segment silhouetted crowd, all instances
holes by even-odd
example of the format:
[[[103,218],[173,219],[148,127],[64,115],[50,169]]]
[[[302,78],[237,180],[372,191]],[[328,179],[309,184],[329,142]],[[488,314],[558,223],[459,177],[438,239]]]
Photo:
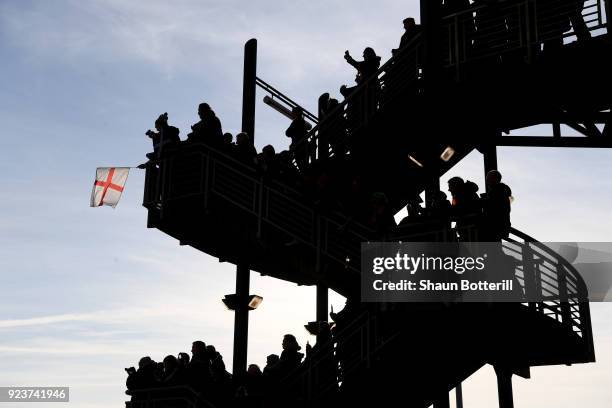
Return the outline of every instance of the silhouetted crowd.
[[[168,125],[168,116],[166,112],[155,121],[156,132],[150,130],[146,133],[153,141],[154,152],[147,155],[152,159],[170,154],[180,146],[187,147],[198,142],[214,148],[246,166],[256,170],[262,176],[282,183],[304,193],[313,200],[313,204],[322,212],[338,210],[380,234],[387,234],[398,230],[392,208],[385,192],[374,190],[354,168],[349,155],[337,155],[324,162],[320,161],[308,162],[308,154],[293,151],[293,146],[306,136],[307,129],[301,108],[294,108],[295,117],[285,134],[293,140],[290,150],[277,153],[272,145],[266,145],[259,154],[249,136],[244,132],[237,134],[235,143],[230,133],[223,133],[220,121],[208,104],[202,102],[198,109],[200,121],[193,125],[185,141],[180,141],[178,128]],[[457,239],[464,240],[498,241],[507,236],[510,226],[510,209],[511,189],[501,181],[501,173],[492,170],[486,178],[487,192],[478,195],[479,188],[475,183],[456,177],[450,179],[448,189],[451,199],[442,190],[431,194],[424,208],[420,196],[409,199],[407,206],[408,216],[399,223],[400,229],[426,223],[430,229],[449,230],[454,221],[456,231],[471,229],[470,236],[460,232]]]
[[[457,177],[452,177],[448,182],[448,190],[451,195],[451,201],[443,191],[433,193],[428,206],[423,208],[419,197],[409,202],[406,208],[408,215],[399,223],[400,231],[404,227],[410,227],[420,223],[424,223],[435,231],[447,231],[446,240],[496,242],[508,237],[511,228],[510,213],[513,199],[511,189],[506,184],[501,182],[502,176],[498,170],[490,170],[486,176],[486,192],[478,195],[479,187],[474,182]],[[452,229],[451,222],[456,223]]]
[[[209,104],[201,103],[198,108],[199,121],[193,125],[185,141],[179,138],[179,129],[168,124],[168,114],[164,113],[155,122],[155,130],[146,132],[153,142],[153,153],[148,154],[151,162],[198,143],[209,146],[267,177],[306,194],[321,211],[339,211],[381,233],[386,233],[396,226],[387,193],[372,185],[357,171],[359,159],[351,161],[351,157],[367,158],[372,141],[364,143],[358,129],[378,108],[396,79],[407,75],[405,71],[401,71],[397,59],[420,34],[421,28],[411,16],[403,20],[404,30],[398,48],[391,50],[394,57],[383,69],[385,76],[380,80],[381,58],[371,46],[364,49],[361,60],[355,60],[347,50],[343,58],[356,69],[355,86],[342,85],[339,92],[346,100],[342,103],[325,93],[319,100],[319,122],[314,130],[305,118],[303,107],[295,106],[292,111],[292,121],[284,134],[291,140],[289,149],[279,152],[271,145],[266,145],[259,153],[254,145],[252,135],[242,132],[235,135],[223,132],[221,122]],[[517,2],[513,0],[444,0],[441,5],[444,24],[460,24],[459,30],[449,30],[449,44],[465,43],[464,52],[492,51],[492,57],[498,61],[514,55],[502,52],[513,49],[517,36],[524,35],[525,29],[539,32],[537,49],[554,49],[563,44],[564,35],[571,27],[579,41],[591,38],[582,14],[585,1],[538,0],[535,15],[536,27],[519,27]],[[469,224],[476,227],[481,238],[497,240],[509,229],[509,188],[502,183],[487,184],[487,191],[479,196],[477,185],[454,178],[449,190],[452,196],[451,202],[442,191],[430,195],[426,207],[422,208],[418,197],[411,198],[408,206],[410,216],[399,225],[404,226],[416,220],[438,222],[443,230],[453,220],[459,230]],[[415,65],[410,75],[419,77],[419,53],[411,56],[412,62],[401,61],[401,65]],[[467,239],[464,233],[459,239]]]
[[[315,346],[306,345],[306,355],[300,352],[301,348],[294,335],[286,334],[282,339],[282,353],[267,355],[266,364],[263,370],[256,364],[250,364],[247,369],[244,378],[237,378],[227,371],[222,357],[213,345],[207,345],[202,341],[193,341],[191,355],[183,352],[176,355],[167,355],[162,362],[156,362],[148,356],[140,359],[137,368],[131,367],[125,369],[128,375],[126,382],[127,394],[131,396],[132,403],[146,400],[151,390],[156,391],[156,399],[169,399],[180,394],[176,392],[188,387],[200,397],[220,407],[239,406],[259,407],[265,400],[267,404],[274,404],[293,392],[291,379],[295,379],[313,356],[321,354],[321,347],[328,346],[331,339],[330,325],[321,322],[322,331]],[[333,366],[329,365],[325,367],[333,372]]]

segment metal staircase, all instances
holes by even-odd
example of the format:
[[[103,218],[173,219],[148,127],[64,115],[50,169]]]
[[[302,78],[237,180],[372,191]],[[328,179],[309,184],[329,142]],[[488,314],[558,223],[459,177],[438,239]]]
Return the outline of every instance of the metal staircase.
[[[336,291],[347,296],[355,296],[360,284],[359,258],[361,242],[376,240],[445,240],[443,232],[432,231],[411,234],[409,230],[392,231],[384,237],[340,212],[321,212],[303,194],[266,177],[256,170],[209,146],[199,145],[189,147],[160,161],[158,167],[150,166],[147,171],[144,205],[149,209],[149,227],[155,227],[189,245],[229,262],[239,262],[234,247],[245,248],[252,269],[263,274],[302,284],[313,284],[323,281]],[[544,364],[566,364],[593,361],[594,355],[587,292],[581,277],[569,263],[550,249],[522,232],[513,229],[510,238],[504,242],[505,252],[517,260],[516,277],[525,292],[545,300],[537,303],[525,303],[520,314],[531,320],[551,326],[560,334],[570,339],[573,350],[546,352],[546,344],[540,350],[533,343],[521,350],[530,356],[525,363],[529,366]],[[369,342],[359,345],[359,357],[351,356],[361,370],[390,338],[356,335]],[[371,331],[373,320],[368,319],[360,325],[352,326],[350,337],[365,330]],[[344,375],[357,370],[346,358]],[[230,227],[236,223],[240,231],[254,231],[245,236]],[[208,241],[206,236],[214,236],[214,240]],[[189,224],[180,224],[185,219]]]
[[[308,112],[308,118],[315,125],[299,148],[308,148],[310,164],[350,163],[370,175],[376,190],[388,192],[393,208],[404,206],[407,198],[421,192],[473,150],[506,145],[612,147],[609,134],[598,125],[609,126],[611,57],[608,27],[609,0],[587,0],[581,14],[586,25],[579,30],[565,0],[503,0],[494,14],[482,6],[444,16],[432,38],[431,31],[416,36],[365,83],[353,89],[340,106],[318,118]],[[530,366],[594,362],[594,350],[587,290],[578,272],[558,254],[515,228],[503,243],[504,252],[516,259],[515,276],[525,294],[543,301],[518,304],[425,304],[364,306],[338,325],[334,338],[322,347],[328,354],[314,357],[285,381],[303,403],[315,405],[335,397],[361,404],[369,400],[364,385],[368,380],[379,396],[408,382],[412,406],[426,406],[487,363],[523,374]],[[382,233],[366,226],[341,209],[325,207],[306,194],[209,145],[193,144],[174,149],[147,166],[143,204],[148,210],[148,225],[225,262],[244,264],[259,273],[303,285],[322,284],[353,300],[359,295],[361,242],[375,241],[447,241],[455,238],[425,223]],[[539,124],[552,124],[553,137],[502,136],[502,132]],[[291,107],[298,105],[258,77],[252,69],[252,82]],[[564,123],[585,137],[563,138],[559,129]],[[556,48],[542,50],[543,45],[575,38],[579,39]],[[439,155],[450,145],[455,155],[444,161]],[[570,21],[564,31],[557,30],[561,18]],[[396,406],[391,398],[377,404]],[[407,355],[406,350],[420,350],[417,356]],[[332,372],[328,371],[330,354],[334,362]]]

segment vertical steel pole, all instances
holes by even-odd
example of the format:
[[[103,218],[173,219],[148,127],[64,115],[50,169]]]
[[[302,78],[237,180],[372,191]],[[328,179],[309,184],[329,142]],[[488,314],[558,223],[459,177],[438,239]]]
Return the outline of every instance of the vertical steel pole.
[[[244,55],[244,66],[243,89],[242,122],[242,131],[248,134],[252,142],[254,142],[255,130],[255,114],[256,92],[256,78],[257,56],[257,39],[251,39],[245,44]]]
[[[488,172],[492,170],[498,170],[497,153],[497,147],[493,145],[489,146],[486,146],[483,151],[484,168],[485,178]],[[488,185],[487,188],[488,191]]]
[[[243,379],[246,372],[247,362],[248,338],[248,309],[243,300],[247,298],[249,294],[250,272],[248,264],[238,263],[236,270],[236,294],[239,300],[239,306],[237,306],[235,312],[234,335],[233,364],[233,375],[239,382]]]
[[[233,361],[233,376],[239,380],[243,379],[246,372],[248,343],[248,308],[243,304],[245,299],[249,296],[250,272],[249,266],[247,262],[241,261],[236,265],[236,294],[239,300],[235,312],[234,340]],[[256,39],[251,39],[245,44],[244,57],[243,94],[242,117],[242,131],[248,134],[254,143],[255,117],[256,77],[257,43]]]

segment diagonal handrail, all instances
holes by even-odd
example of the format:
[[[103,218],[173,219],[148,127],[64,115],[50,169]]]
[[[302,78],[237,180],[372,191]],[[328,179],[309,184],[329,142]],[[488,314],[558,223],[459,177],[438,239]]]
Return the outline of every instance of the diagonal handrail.
[[[298,107],[301,108],[305,117],[306,118],[315,124],[319,122],[318,117],[278,90],[259,77],[256,77],[256,85],[263,89],[266,92],[282,101],[292,108]]]

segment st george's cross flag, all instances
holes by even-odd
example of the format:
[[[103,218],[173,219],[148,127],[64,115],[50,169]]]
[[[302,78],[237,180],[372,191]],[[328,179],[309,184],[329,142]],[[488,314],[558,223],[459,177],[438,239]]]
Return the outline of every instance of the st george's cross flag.
[[[118,204],[120,198],[127,180],[130,167],[113,167],[109,168],[96,168],[96,176],[91,196],[90,207],[96,207],[106,205],[114,207]]]

